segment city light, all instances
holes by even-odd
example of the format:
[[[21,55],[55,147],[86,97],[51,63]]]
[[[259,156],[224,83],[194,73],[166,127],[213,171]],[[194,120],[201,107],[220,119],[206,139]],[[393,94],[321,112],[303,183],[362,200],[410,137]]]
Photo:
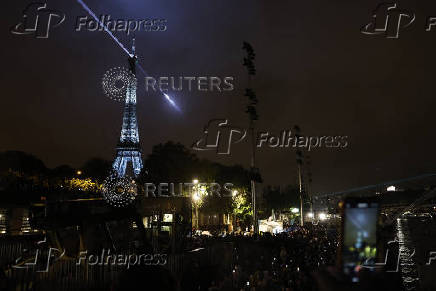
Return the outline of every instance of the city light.
[[[199,180],[197,179],[193,179],[193,184],[197,186],[194,187],[194,192],[192,198],[194,202],[197,202],[201,200],[201,198],[200,194],[201,188],[200,190],[198,186]]]
[[[324,213],[319,213],[319,219],[322,220],[326,220],[327,219],[327,215]]]
[[[232,193],[232,195],[233,197],[237,195],[238,193],[238,191],[237,190],[233,190]]]
[[[193,200],[196,202],[200,200],[201,198],[199,194],[197,193],[196,192],[193,196]]]
[[[388,188],[387,186],[387,191],[396,191],[396,187],[394,186],[389,186]]]
[[[198,229],[199,225],[199,209],[198,209],[201,202],[201,197],[200,193],[201,191],[201,187],[199,187],[199,180],[197,179],[193,179],[193,183],[194,185],[193,189],[194,191],[192,196],[192,200],[195,211],[195,216],[192,213],[192,220],[194,221],[193,217],[194,218],[195,217],[195,229],[199,230]]]
[[[315,215],[311,212],[310,211],[307,215],[308,218],[313,218],[314,216]]]
[[[164,214],[164,216],[163,221],[166,222],[173,222],[173,214]]]
[[[82,171],[78,170],[77,173],[77,175],[81,175],[82,173]]]
[[[292,208],[291,211],[293,213],[299,213],[300,210],[297,208]]]
[[[200,186],[199,191],[201,195],[206,195],[207,194],[206,187],[204,186]]]

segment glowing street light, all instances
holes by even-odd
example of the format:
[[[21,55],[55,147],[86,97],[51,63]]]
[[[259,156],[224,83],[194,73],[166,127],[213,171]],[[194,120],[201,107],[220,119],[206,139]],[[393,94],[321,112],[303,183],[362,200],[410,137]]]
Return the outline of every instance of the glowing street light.
[[[232,196],[235,197],[238,193],[238,191],[237,190],[233,190],[232,192]]]
[[[81,169],[80,171],[79,169],[76,173],[77,175],[81,175],[82,173]]]
[[[322,220],[326,220],[327,219],[327,215],[324,213],[319,213],[319,219]]]
[[[396,187],[394,186],[389,186],[388,188],[387,186],[387,191],[392,192],[396,191]]]
[[[198,193],[194,193],[193,197],[191,198],[195,201],[193,202],[198,202],[201,198],[199,194]]]
[[[314,216],[313,212],[309,212],[307,215],[308,218],[313,218]]]
[[[196,230],[198,230],[199,223],[198,204],[201,198],[199,194],[199,191],[198,186],[199,180],[197,179],[193,179],[194,188],[194,192],[192,198],[195,209],[195,222]]]
[[[203,192],[201,188],[200,190],[198,183],[199,183],[199,180],[197,179],[193,179],[193,183],[194,185],[193,190],[194,190],[192,198],[195,202],[199,201],[201,199],[200,194],[200,192]]]
[[[292,208],[291,211],[293,213],[299,213],[300,209],[299,211],[299,208]]]

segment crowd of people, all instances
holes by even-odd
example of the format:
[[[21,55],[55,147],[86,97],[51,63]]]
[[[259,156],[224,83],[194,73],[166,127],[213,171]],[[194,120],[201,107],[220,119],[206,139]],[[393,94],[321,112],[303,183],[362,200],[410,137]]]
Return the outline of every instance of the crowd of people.
[[[215,238],[201,236],[194,240],[194,246],[198,248],[203,247],[218,240],[232,243],[233,249],[232,268],[223,272],[222,265],[215,275],[212,270],[203,276],[209,277],[209,285],[206,290],[202,285],[202,280],[197,280],[197,286],[189,286],[195,290],[222,291],[254,290],[258,291],[269,290],[313,290],[313,281],[310,276],[312,272],[323,266],[334,264],[337,247],[336,235],[328,232],[324,226],[316,225],[310,225],[305,227],[295,227],[287,231],[273,236],[268,234],[256,237],[228,235],[220,238]]]
[[[382,273],[378,274],[363,273],[359,284],[352,283],[335,266],[338,243],[336,231],[329,232],[326,227],[319,225],[309,225],[304,227],[294,227],[284,232],[274,235],[265,234],[258,237],[235,234],[216,236],[203,235],[194,237],[192,241],[193,252],[198,254],[197,258],[189,262],[184,273],[176,277],[164,268],[135,271],[134,275],[121,278],[123,288],[114,290],[132,290],[137,283],[146,281],[149,288],[144,290],[181,291],[347,291],[353,290],[358,291],[368,290],[377,291],[399,291],[403,290],[398,274],[390,273]],[[200,252],[208,252],[215,255],[215,259],[203,260],[206,256]],[[132,289],[124,288],[131,285]]]
[[[337,280],[341,272],[330,267],[335,265],[338,243],[338,236],[335,230],[328,230],[325,226],[308,224],[304,227],[294,226],[281,233],[273,235],[267,233],[259,236],[248,236],[244,234],[228,234],[219,236],[203,235],[195,236],[188,240],[190,250],[183,253],[180,272],[175,271],[167,266],[158,266],[136,265],[126,269],[110,284],[110,291],[127,290],[139,290],[137,286],[143,286],[142,290],[179,291],[315,291],[370,290],[374,291],[403,290],[397,276],[387,276],[398,274],[390,273],[382,273],[378,276],[368,277],[362,280],[363,284],[350,286],[351,281]],[[0,273],[0,286],[7,283],[7,277],[2,278]],[[33,290],[46,290],[39,287]]]

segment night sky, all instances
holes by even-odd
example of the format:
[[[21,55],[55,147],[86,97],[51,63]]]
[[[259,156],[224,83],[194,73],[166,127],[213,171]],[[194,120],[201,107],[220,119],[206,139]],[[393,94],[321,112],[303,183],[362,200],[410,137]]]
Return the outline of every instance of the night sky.
[[[425,32],[427,16],[436,16],[435,1],[399,1],[400,8],[413,11],[417,18],[411,26],[400,31],[400,39],[387,39],[382,36],[371,36],[360,33],[360,28],[371,20],[371,13],[380,2],[374,1],[181,1],[85,0],[97,15],[110,14],[112,18],[133,19],[166,18],[168,29],[164,32],[136,32],[137,50],[142,67],[152,76],[234,76],[235,91],[222,93],[185,91],[170,94],[182,110],[178,113],[165,101],[160,93],[145,92],[143,79],[138,94],[138,116],[143,155],[149,154],[153,145],[171,140],[179,141],[188,147],[202,135],[202,129],[211,118],[227,118],[233,126],[248,127],[248,118],[244,112],[247,100],[242,93],[247,84],[246,72],[242,64],[242,41],[250,41],[256,52],[257,74],[253,86],[259,98],[258,112],[260,116],[257,130],[277,132],[300,124],[303,135],[347,135],[349,144],[347,149],[316,149],[311,152],[314,191],[321,193],[435,172],[436,133],[434,129],[436,48],[436,32]],[[126,54],[104,32],[74,31],[76,17],[88,15],[75,0],[48,1],[48,7],[66,13],[66,21],[57,28],[51,28],[49,39],[37,39],[30,35],[12,35],[9,30],[22,19],[22,11],[30,1],[2,1],[1,18],[1,54],[2,58],[0,112],[0,150],[21,150],[39,156],[50,168],[66,163],[78,168],[89,158],[97,156],[112,160],[119,137],[123,105],[104,96],[101,85],[103,74],[112,67],[127,66]],[[287,184],[296,182],[295,149],[262,149],[258,151],[258,164],[266,184]],[[197,156],[228,164],[238,163],[248,167],[250,159],[248,143],[233,145],[230,157],[201,152]],[[116,35],[129,47],[129,37],[120,31]]]

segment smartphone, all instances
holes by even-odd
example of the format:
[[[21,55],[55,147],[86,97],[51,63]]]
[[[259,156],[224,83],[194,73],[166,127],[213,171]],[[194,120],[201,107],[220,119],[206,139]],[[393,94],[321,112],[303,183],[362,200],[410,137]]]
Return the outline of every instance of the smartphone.
[[[375,270],[374,265],[377,249],[377,234],[379,211],[379,201],[375,198],[348,198],[340,202],[340,206],[342,214],[342,226],[339,262],[344,274],[350,278],[352,282],[359,282],[359,273],[364,270],[369,271]]]

